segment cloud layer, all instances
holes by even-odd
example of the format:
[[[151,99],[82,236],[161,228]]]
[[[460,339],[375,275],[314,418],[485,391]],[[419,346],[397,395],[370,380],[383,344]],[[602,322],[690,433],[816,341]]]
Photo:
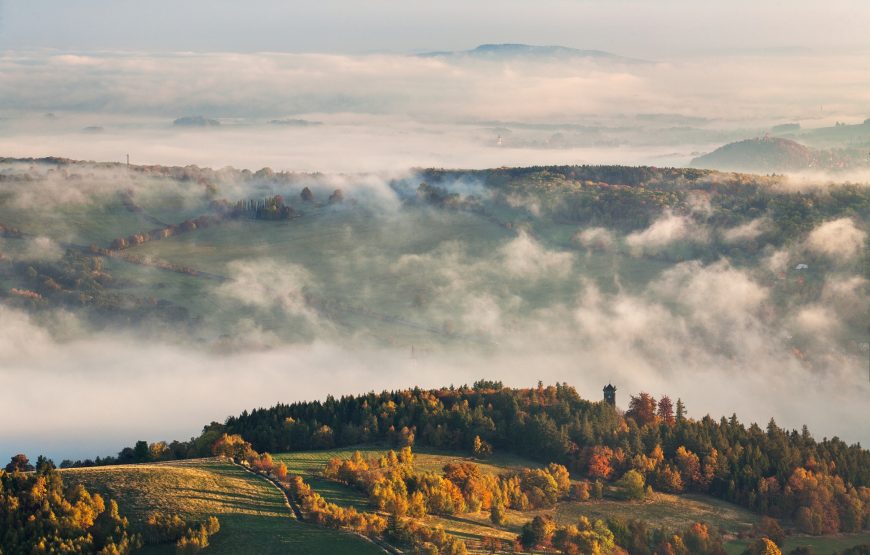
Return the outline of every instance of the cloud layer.
[[[9,156],[62,155],[81,159],[122,160],[127,152],[138,162],[274,168],[319,171],[381,171],[423,166],[478,167],[563,163],[687,164],[698,152],[761,133],[772,124],[799,121],[810,127],[841,121],[863,122],[870,97],[864,84],[863,56],[749,56],[635,65],[577,59],[524,60],[479,60],[390,55],[168,53],[164,54],[20,52],[0,53],[0,149]],[[180,128],[170,125],[176,117],[202,115],[222,121],[220,128]],[[322,123],[304,128],[268,123],[289,118]],[[238,144],[257,144],[257,149],[238,149]]]

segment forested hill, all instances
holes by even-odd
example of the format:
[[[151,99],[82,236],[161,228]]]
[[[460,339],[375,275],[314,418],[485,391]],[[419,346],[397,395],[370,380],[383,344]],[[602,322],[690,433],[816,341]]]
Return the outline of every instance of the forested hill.
[[[371,444],[402,446],[416,445],[462,451],[481,456],[494,452],[521,455],[542,462],[564,464],[575,477],[601,482],[616,481],[632,470],[656,491],[704,493],[736,503],[760,513],[793,521],[800,530],[811,535],[870,530],[870,452],[858,444],[848,445],[836,437],[816,441],[805,426],[801,431],[780,429],[772,419],[765,428],[739,423],[737,416],[690,418],[683,402],[664,396],[658,400],[643,392],[630,398],[626,413],[606,403],[585,400],[568,384],[516,389],[491,381],[478,381],[474,385],[427,390],[418,388],[288,404],[258,409],[205,426],[202,435],[187,442],[139,442],[135,448],[124,448],[118,456],[92,461],[63,462],[62,467],[154,461],[210,456],[221,438],[235,437],[261,452],[287,452]]]
[[[744,140],[727,144],[709,153],[691,160],[691,166],[738,171],[767,172],[791,172],[811,170],[839,170],[862,167],[866,167],[866,154],[863,149],[845,149],[823,150],[814,149],[789,139],[770,137],[764,137]]]
[[[780,175],[767,176],[744,173],[729,173],[706,169],[584,165],[463,170],[418,169],[413,178],[437,189],[439,193],[428,196],[431,202],[446,207],[467,206],[474,201],[474,195],[462,195],[460,185],[482,184],[485,192],[484,211],[491,206],[511,207],[515,210],[534,206],[537,219],[548,219],[559,222],[602,226],[623,231],[635,231],[649,226],[666,211],[688,215],[717,227],[738,226],[763,216],[769,218],[775,225],[764,237],[773,243],[781,243],[827,219],[848,216],[870,221],[870,188],[852,183],[793,186],[788,177]],[[406,181],[392,184],[400,192],[410,183]]]
[[[805,427],[801,432],[781,429],[771,420],[765,429],[741,424],[735,416],[717,420],[708,416],[698,419],[687,418],[684,403],[664,397],[658,401],[645,393],[631,397],[630,408],[624,415],[606,403],[583,400],[574,388],[565,384],[527,389],[504,388],[497,382],[479,382],[472,387],[393,391],[290,404],[255,410],[227,419],[222,431],[243,436],[259,451],[276,452],[380,442],[472,451],[488,444],[495,450],[520,454],[546,463],[559,462],[573,472],[591,479],[614,480],[633,469],[642,473],[655,490],[671,492],[704,492],[777,517],[795,518],[802,530],[815,534],[870,529],[870,453],[859,445],[849,446],[837,438],[816,441]]]

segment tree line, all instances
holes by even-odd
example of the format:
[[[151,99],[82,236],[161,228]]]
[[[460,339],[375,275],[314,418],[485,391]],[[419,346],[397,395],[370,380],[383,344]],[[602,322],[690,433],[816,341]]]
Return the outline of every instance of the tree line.
[[[607,404],[582,399],[574,388],[565,384],[513,389],[496,382],[482,380],[473,385],[427,390],[418,388],[295,403],[257,409],[205,427],[201,436],[185,442],[138,443],[115,456],[91,461],[65,461],[61,466],[79,466],[185,458],[211,455],[211,445],[225,434],[242,438],[256,452],[284,452],[378,443],[399,447],[412,445],[479,453],[491,450],[517,454],[546,464],[555,463],[582,479],[575,488],[577,498],[595,495],[606,484],[618,485],[628,499],[644,495],[648,488],[671,493],[700,492],[741,505],[762,514],[793,521],[801,532],[816,534],[870,530],[870,453],[858,444],[848,445],[837,437],[817,441],[804,426],[801,431],[781,429],[772,419],[765,428],[740,423],[736,416],[690,418],[683,402],[641,394],[632,397],[625,414]],[[339,467],[330,471],[349,483],[356,479],[352,473]]]
[[[359,510],[352,506],[341,506],[327,501],[299,476],[289,474],[283,462],[275,463],[269,453],[258,453],[241,436],[224,434],[214,443],[213,453],[233,460],[269,478],[287,492],[300,518],[323,527],[346,530],[394,546],[400,546],[415,554],[437,555],[441,554],[460,555],[467,553],[466,542],[448,533],[439,526],[432,527],[420,522],[433,499],[439,508],[428,512],[432,514],[451,514],[462,502],[465,511],[485,510],[488,498],[493,524],[499,527],[505,526],[502,500],[497,499],[498,488],[488,491],[487,486],[533,470],[557,483],[562,497],[574,493],[566,468],[551,464],[542,469],[522,469],[497,477],[483,476],[475,464],[467,462],[447,463],[436,486],[414,469],[414,456],[409,445],[366,460],[358,451],[348,459],[335,458],[327,461],[322,476],[371,492],[370,500],[377,512]],[[725,555],[723,537],[712,526],[697,521],[681,531],[653,528],[643,520],[614,518],[591,521],[582,515],[575,524],[559,526],[548,513],[534,517],[523,525],[519,534],[511,541],[488,535],[481,539],[478,546],[487,553],[553,551],[566,555]],[[741,555],[781,555],[785,534],[775,519],[764,517],[753,529],[754,540]],[[860,546],[842,551],[841,555],[863,555],[870,546]],[[790,555],[813,555],[811,550],[802,547],[789,551]],[[438,500],[450,500],[446,512]],[[395,498],[404,498],[405,502],[395,503]],[[421,473],[431,478],[435,473]],[[480,500],[471,502],[478,495]]]
[[[337,447],[376,442],[404,445],[412,435],[417,444],[436,448],[472,451],[476,438],[499,450],[519,454],[544,463],[555,462],[592,481],[617,481],[631,470],[643,477],[644,484],[665,492],[703,492],[773,517],[794,519],[802,532],[817,534],[869,529],[870,521],[870,453],[859,445],[848,445],[837,437],[816,441],[805,427],[800,431],[780,429],[772,419],[766,428],[742,425],[734,414],[729,418],[689,418],[681,400],[674,405],[667,396],[659,401],[644,393],[634,397],[625,415],[603,403],[584,400],[568,385],[518,389],[503,388],[498,382],[478,382],[473,386],[432,390],[412,389],[278,405],[228,418],[224,426],[228,433],[241,435],[258,450],[277,452]]]

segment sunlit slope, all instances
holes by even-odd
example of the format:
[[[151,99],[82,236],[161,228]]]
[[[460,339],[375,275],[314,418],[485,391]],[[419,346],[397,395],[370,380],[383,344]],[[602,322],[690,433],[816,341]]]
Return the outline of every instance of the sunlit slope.
[[[295,520],[279,491],[265,480],[229,463],[213,460],[194,460],[159,464],[128,465],[64,470],[63,477],[66,483],[83,483],[91,491],[102,493],[116,500],[134,527],[141,527],[146,515],[153,510],[182,515],[192,521],[202,520],[214,514],[220,519],[221,531],[211,538],[208,552],[217,554],[264,553],[330,554],[335,553],[381,553],[374,545],[349,534],[320,528]],[[175,553],[174,545],[147,547],[148,553]]]
[[[733,504],[702,495],[675,495],[656,493],[644,501],[622,501],[607,496],[601,501],[560,501],[555,508],[522,512],[508,509],[506,525],[501,527],[492,524],[487,512],[465,514],[446,517],[428,515],[425,519],[429,524],[443,526],[448,532],[464,538],[472,551],[478,550],[483,537],[492,536],[511,541],[518,535],[523,524],[540,514],[551,514],[560,525],[575,524],[580,516],[585,516],[592,520],[613,518],[628,519],[636,518],[673,530],[683,530],[695,522],[705,522],[729,535],[747,531],[758,521],[759,516]],[[320,474],[327,461],[332,457],[350,458],[357,449],[367,458],[379,456],[387,452],[383,447],[362,447],[280,454],[274,457],[276,461],[284,462],[290,472],[301,474],[310,485],[329,501],[341,505],[371,510],[364,495],[349,487],[323,479]],[[445,465],[451,462],[467,461],[479,465],[483,473],[499,474],[525,467],[540,467],[538,463],[515,456],[497,453],[489,459],[481,460],[469,458],[466,454],[419,448],[414,453],[414,466],[420,470],[440,473]]]

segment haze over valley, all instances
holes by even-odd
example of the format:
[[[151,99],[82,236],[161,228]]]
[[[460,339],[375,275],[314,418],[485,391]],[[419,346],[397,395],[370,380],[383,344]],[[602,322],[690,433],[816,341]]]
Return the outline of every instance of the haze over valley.
[[[293,2],[0,0],[0,449],[0,553],[428,554],[543,553],[622,555],[857,555],[870,546],[870,309],[870,8],[864,0],[625,0]]]
[[[4,444],[62,442],[73,436],[77,456],[144,434],[185,438],[220,405],[227,413],[262,404],[406,384],[464,383],[491,373],[520,386],[533,366],[543,379],[576,383],[593,395],[602,382],[617,382],[628,388],[677,389],[691,407],[777,421],[800,427],[814,405],[814,429],[856,441],[867,440],[861,406],[866,392],[867,187],[859,185],[796,186],[788,179],[700,171],[581,166],[473,171],[418,170],[392,176],[304,174],[12,159],[3,162],[3,357],[15,387],[5,389],[3,407],[8,417],[33,410],[33,416],[7,432]],[[78,410],[82,397],[67,394],[83,384],[104,406],[98,413]],[[81,439],[90,429],[102,432],[91,441]],[[20,395],[38,382],[37,397]],[[783,396],[769,397],[771,382]]]

